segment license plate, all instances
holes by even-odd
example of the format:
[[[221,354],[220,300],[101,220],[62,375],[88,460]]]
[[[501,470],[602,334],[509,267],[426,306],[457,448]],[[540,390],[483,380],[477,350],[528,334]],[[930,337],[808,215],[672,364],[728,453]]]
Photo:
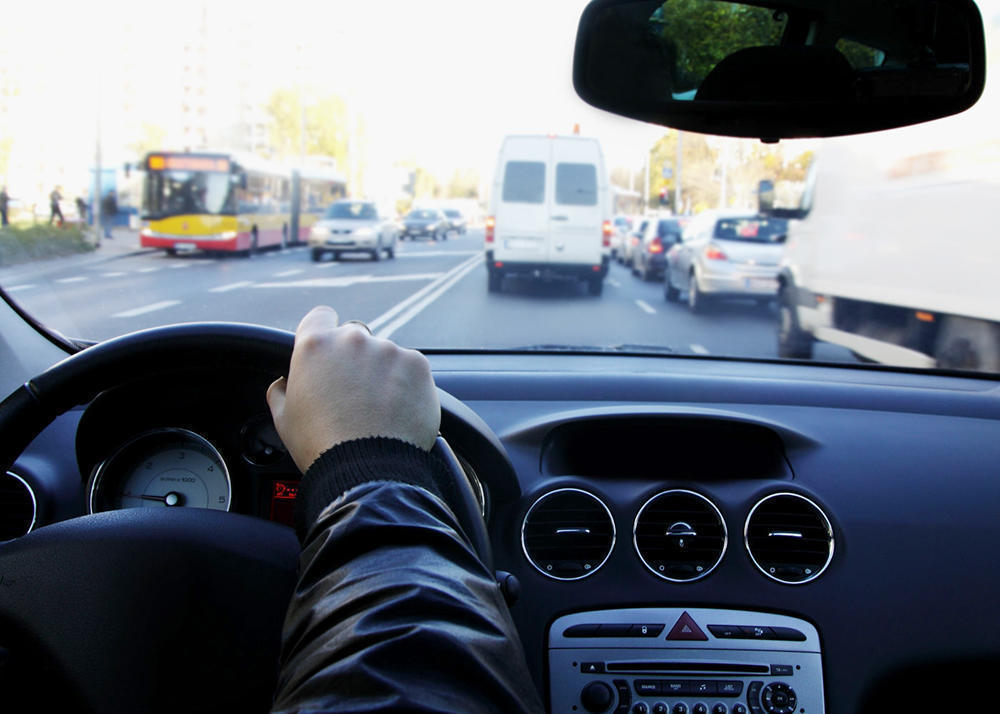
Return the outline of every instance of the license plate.
[[[527,238],[513,238],[504,240],[504,248],[510,250],[537,250],[540,244],[539,239]]]
[[[192,243],[175,243],[174,248],[178,251],[193,251],[197,249],[196,244]]]
[[[778,282],[776,279],[766,278],[747,278],[745,281],[745,287],[749,289],[764,291],[777,291],[778,287]]]

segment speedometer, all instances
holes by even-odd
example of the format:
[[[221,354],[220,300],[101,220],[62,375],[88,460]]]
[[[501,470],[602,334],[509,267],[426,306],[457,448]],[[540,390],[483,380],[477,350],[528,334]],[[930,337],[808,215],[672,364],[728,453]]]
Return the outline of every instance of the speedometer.
[[[229,511],[232,491],[230,476],[221,454],[207,439],[189,430],[177,428],[164,428],[143,433],[131,439],[95,469],[89,488],[88,510],[93,513],[109,510],[136,508],[189,507]]]

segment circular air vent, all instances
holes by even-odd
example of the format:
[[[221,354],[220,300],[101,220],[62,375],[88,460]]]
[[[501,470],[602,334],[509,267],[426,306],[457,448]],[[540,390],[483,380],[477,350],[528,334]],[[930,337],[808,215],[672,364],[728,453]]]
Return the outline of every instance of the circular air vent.
[[[615,540],[615,529],[613,519],[607,506],[593,494],[575,488],[566,488],[550,492],[540,497],[527,512],[522,525],[522,547],[530,563],[543,574],[559,580],[576,580],[592,574],[602,566],[611,553]]]
[[[712,502],[699,494],[685,490],[672,490],[658,494],[647,501],[639,511],[635,520],[634,539],[636,550],[643,563],[656,575],[674,582],[685,582],[697,580],[712,571],[721,560],[727,546],[727,529],[722,515]]]
[[[801,584],[816,579],[826,568],[833,557],[834,543],[833,531],[829,519],[815,503],[801,495],[790,493],[776,493],[766,497],[756,504],[748,516],[745,529],[745,541],[748,552],[755,565],[768,577],[786,584]]]
[[[11,540],[24,535],[31,531],[35,523],[36,513],[36,502],[34,494],[27,482],[19,476],[11,472],[0,475],[0,542]]]

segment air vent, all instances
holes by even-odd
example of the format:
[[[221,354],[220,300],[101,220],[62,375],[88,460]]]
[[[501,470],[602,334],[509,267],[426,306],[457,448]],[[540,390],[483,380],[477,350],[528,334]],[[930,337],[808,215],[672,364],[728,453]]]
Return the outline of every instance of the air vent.
[[[550,492],[539,498],[527,512],[522,527],[522,545],[525,555],[535,568],[544,574],[558,580],[575,580],[591,575],[601,567],[610,555],[615,541],[615,527],[610,511],[602,501],[592,494],[578,489],[567,488]]]
[[[671,490],[655,495],[640,509],[635,521],[634,534],[635,547],[642,562],[656,575],[674,582],[687,582],[702,578],[714,569],[724,554],[727,543],[727,530],[722,515],[712,502],[699,494],[685,490]]]
[[[27,534],[34,526],[36,514],[36,503],[34,495],[30,487],[24,479],[11,472],[0,475],[0,542],[11,540]]]
[[[834,546],[833,530],[827,517],[817,505],[801,495],[789,493],[777,493],[766,497],[756,504],[748,516],[745,529],[745,539],[748,552],[755,565],[768,577],[785,584],[801,584],[815,579],[825,570],[832,558]]]

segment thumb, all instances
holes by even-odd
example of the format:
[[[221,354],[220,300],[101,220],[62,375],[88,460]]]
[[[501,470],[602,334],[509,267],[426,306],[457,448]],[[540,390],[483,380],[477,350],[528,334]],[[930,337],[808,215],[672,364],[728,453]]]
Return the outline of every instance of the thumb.
[[[286,387],[287,383],[285,377],[280,377],[269,386],[266,393],[266,399],[272,415],[272,418],[276,425],[282,419],[283,415],[286,397]]]

